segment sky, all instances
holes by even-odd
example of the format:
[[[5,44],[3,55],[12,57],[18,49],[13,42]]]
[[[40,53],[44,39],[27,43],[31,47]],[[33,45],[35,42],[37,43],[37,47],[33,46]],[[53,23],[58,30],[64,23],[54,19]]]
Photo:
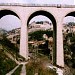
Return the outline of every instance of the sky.
[[[0,0],[0,3],[18,3],[31,4],[63,4],[74,5],[75,4],[75,0]],[[10,30],[17,28],[19,28],[21,25],[21,21],[16,17],[11,15],[7,15],[3,17],[0,19],[0,28],[2,28],[9,31]],[[36,16],[38,17],[34,17],[30,22],[30,23],[34,21],[37,21],[44,20],[42,21],[46,20],[51,22],[47,17],[43,16]],[[67,21],[73,21],[73,17],[68,17],[70,18],[66,18],[65,17],[64,22]],[[11,17],[11,21],[10,19]]]
[[[0,3],[24,3],[29,4],[33,3],[38,4],[74,4],[74,2],[75,0],[0,0]]]
[[[51,24],[51,20],[45,16],[39,15],[34,17],[30,20],[29,24],[31,24],[34,20],[35,22],[40,21],[49,21]]]
[[[0,19],[0,28],[4,29],[8,31],[13,29],[21,27],[21,21],[15,16],[11,15],[7,15],[3,17]],[[11,19],[11,20],[10,21],[10,19]]]

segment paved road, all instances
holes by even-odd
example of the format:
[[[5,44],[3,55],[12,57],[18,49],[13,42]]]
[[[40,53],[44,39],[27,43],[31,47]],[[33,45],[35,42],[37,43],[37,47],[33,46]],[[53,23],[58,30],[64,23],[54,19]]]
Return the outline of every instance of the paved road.
[[[26,68],[24,63],[21,71],[21,74],[19,75],[26,75]]]
[[[21,64],[23,65],[22,68],[20,75],[26,75],[26,69],[25,64],[27,64],[27,62],[23,62],[21,63],[12,70],[8,73],[5,75],[11,75],[19,66]]]

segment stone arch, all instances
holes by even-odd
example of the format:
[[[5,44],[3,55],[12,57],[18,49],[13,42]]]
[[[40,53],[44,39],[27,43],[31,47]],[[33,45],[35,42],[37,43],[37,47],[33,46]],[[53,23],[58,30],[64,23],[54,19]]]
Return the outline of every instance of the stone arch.
[[[75,17],[75,11],[73,10],[72,10],[67,13],[66,14],[63,19],[68,16],[72,16]],[[70,63],[71,65],[69,66],[72,66],[73,59]],[[70,40],[70,44],[71,43],[70,45],[72,44]],[[68,63],[70,62],[66,62]],[[70,28],[71,28],[71,27],[70,26]],[[68,32],[67,31],[67,33],[68,33]],[[71,35],[71,37],[72,37],[72,36]],[[64,47],[64,46],[63,45],[63,47]],[[65,56],[65,55],[64,54],[64,56]],[[64,59],[65,61],[65,58]],[[72,58],[71,57],[71,59],[72,59]],[[70,64],[68,64],[68,65],[69,65]]]
[[[28,25],[31,19],[36,16],[41,15],[48,17],[52,22],[53,24],[53,38],[54,42],[53,51],[53,64],[56,65],[56,43],[57,45],[56,41],[57,43],[56,39],[57,35],[56,36],[57,31],[57,27],[56,24],[57,26],[56,20],[53,15],[49,12],[43,10],[40,10],[33,12],[29,17],[27,21],[27,25]]]
[[[67,13],[65,16],[65,17],[70,16],[74,16],[75,18],[75,11],[74,11]]]
[[[13,15],[19,18],[20,20],[20,18],[15,12],[11,10],[3,9],[4,10],[0,10],[0,18],[1,18],[6,15]]]
[[[67,12],[62,16],[61,20],[63,23],[64,18],[68,16],[72,16],[75,17],[75,11],[73,10]]]
[[[4,16],[8,15],[12,15],[16,17],[21,20],[17,13],[15,11],[8,9],[1,9],[0,12],[0,19]],[[19,51],[20,51],[20,50],[19,49]]]

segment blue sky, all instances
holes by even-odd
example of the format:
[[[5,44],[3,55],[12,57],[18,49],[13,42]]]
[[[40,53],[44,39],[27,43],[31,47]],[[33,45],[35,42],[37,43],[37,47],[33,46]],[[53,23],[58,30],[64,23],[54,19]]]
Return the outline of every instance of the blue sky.
[[[33,4],[63,4],[74,5],[75,4],[75,0],[0,0],[0,3],[20,3]],[[16,17],[11,15],[6,15],[8,16],[4,16],[4,17],[0,19],[0,28],[2,28],[8,30],[9,30],[20,27],[21,25],[21,24],[20,20]],[[47,17],[41,16],[37,16],[39,17],[34,17],[31,21],[31,22],[34,21],[39,21],[37,20],[41,21],[40,20],[45,20],[50,21]],[[65,17],[64,22],[67,21],[73,21],[73,17],[69,17],[71,18],[66,18]],[[11,21],[10,19],[11,17]],[[39,18],[40,18],[41,19],[39,19]]]

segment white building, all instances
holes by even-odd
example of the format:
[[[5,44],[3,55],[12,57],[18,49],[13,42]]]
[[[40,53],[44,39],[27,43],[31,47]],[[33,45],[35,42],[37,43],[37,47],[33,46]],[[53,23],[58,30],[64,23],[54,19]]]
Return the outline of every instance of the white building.
[[[52,23],[47,22],[49,21],[45,21],[35,22],[35,21],[31,23],[28,28],[28,32],[30,32],[40,30],[47,30],[48,29],[53,30],[53,26]]]

